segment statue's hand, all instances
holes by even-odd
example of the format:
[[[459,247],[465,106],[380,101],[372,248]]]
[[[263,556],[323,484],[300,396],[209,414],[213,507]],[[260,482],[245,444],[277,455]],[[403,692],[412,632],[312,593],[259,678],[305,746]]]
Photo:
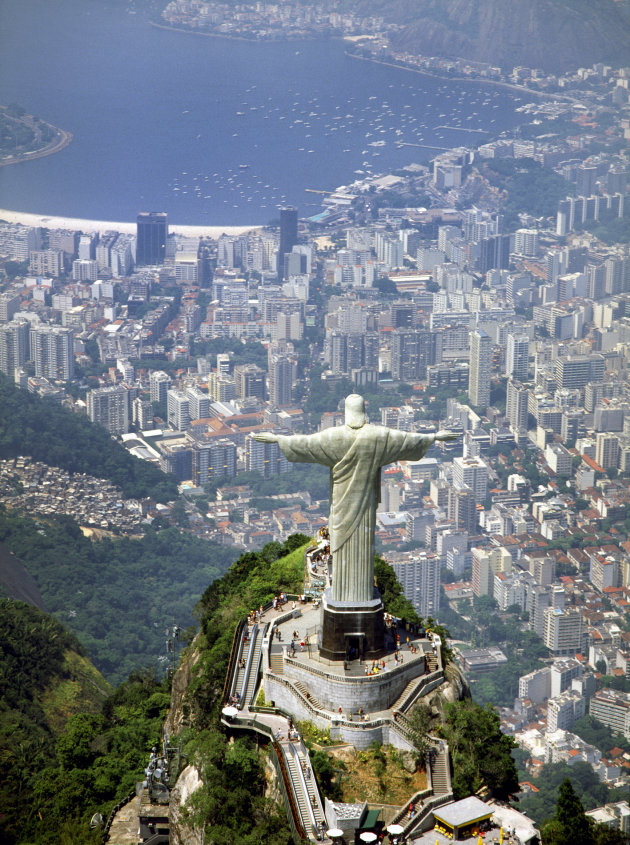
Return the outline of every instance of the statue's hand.
[[[444,430],[438,432],[435,436],[435,441],[447,441],[456,440],[462,435],[457,432],[453,432]]]
[[[256,432],[252,434],[253,439],[257,441],[262,442],[270,443],[277,442],[278,436],[270,432]]]

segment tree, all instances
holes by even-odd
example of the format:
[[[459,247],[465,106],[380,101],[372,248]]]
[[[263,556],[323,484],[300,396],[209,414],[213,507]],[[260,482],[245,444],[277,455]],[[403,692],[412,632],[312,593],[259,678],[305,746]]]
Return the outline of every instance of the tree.
[[[569,842],[573,845],[594,845],[594,838],[592,829],[588,818],[585,814],[584,808],[569,779],[565,778],[559,789],[554,819],[544,824],[541,830],[543,845],[564,845]]]
[[[490,704],[483,707],[468,699],[445,705],[445,721],[441,730],[449,744],[453,762],[453,790],[456,800],[475,793],[485,785],[496,798],[506,800],[512,794],[518,791],[518,775],[511,751],[516,745],[514,740],[501,732],[499,715]]]

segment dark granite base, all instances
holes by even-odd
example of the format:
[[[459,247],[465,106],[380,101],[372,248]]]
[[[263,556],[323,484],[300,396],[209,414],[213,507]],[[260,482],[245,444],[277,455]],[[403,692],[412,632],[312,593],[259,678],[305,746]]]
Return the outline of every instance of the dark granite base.
[[[341,661],[354,659],[373,660],[385,655],[385,627],[383,615],[384,610],[380,596],[376,590],[374,599],[366,603],[354,605],[350,603],[335,603],[326,595],[322,604],[321,634],[320,655],[328,660]]]

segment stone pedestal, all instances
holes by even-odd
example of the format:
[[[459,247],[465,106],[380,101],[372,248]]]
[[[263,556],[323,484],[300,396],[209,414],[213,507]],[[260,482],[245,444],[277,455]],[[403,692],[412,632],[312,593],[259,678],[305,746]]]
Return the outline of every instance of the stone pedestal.
[[[373,600],[362,603],[332,601],[329,588],[322,598],[320,655],[326,659],[340,661],[358,658],[365,660],[373,660],[385,655],[385,628],[383,615],[384,609],[380,595],[375,587]]]

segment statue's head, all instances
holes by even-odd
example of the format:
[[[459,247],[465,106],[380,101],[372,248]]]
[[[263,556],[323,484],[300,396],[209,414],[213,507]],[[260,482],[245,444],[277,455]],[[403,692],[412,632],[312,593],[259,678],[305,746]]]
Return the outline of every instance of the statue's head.
[[[363,397],[357,394],[349,394],[345,400],[345,424],[352,428],[360,428],[368,422],[367,416],[365,410],[365,402]]]

